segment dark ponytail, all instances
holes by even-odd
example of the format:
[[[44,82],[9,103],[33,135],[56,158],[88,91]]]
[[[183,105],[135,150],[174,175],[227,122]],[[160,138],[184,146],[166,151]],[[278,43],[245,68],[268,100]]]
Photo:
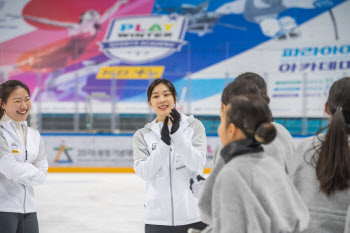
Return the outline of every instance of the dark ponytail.
[[[322,143],[316,150],[316,153],[313,155],[312,159],[315,165],[317,178],[320,182],[320,190],[329,196],[337,190],[347,190],[350,186],[350,151],[348,137],[350,131],[349,127],[350,121],[350,78],[344,78],[337,81],[331,86],[327,103],[328,108],[332,116],[324,139],[320,139]]]
[[[229,106],[227,112],[228,121],[227,124],[233,123],[237,127],[242,130],[242,131],[246,136],[261,144],[267,144],[273,141],[276,136],[276,130],[275,126],[270,123],[271,119],[270,110],[266,101],[263,97],[255,95],[249,95],[245,96],[235,96],[230,99]]]
[[[0,85],[0,102],[1,100],[0,107],[0,119],[3,117],[4,113],[4,109],[2,108],[2,104],[5,103],[6,105],[9,96],[10,96],[13,91],[19,87],[23,88],[27,91],[29,96],[30,96],[30,91],[27,85],[17,80],[10,80],[5,82]]]

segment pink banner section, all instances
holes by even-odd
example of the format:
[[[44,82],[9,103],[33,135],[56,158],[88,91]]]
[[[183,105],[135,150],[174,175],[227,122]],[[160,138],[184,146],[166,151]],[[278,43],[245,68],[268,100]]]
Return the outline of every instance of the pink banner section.
[[[96,56],[100,54],[98,42],[102,40],[111,19],[128,16],[141,15],[150,15],[154,4],[154,0],[105,0],[101,1],[89,0],[74,0],[76,1],[64,0],[59,1],[51,0],[32,0],[23,8],[22,15],[24,19],[23,23],[28,23],[38,29],[0,44],[0,51],[2,51],[0,61],[0,66],[11,66],[26,71],[43,72],[47,72],[68,66],[73,64]]]

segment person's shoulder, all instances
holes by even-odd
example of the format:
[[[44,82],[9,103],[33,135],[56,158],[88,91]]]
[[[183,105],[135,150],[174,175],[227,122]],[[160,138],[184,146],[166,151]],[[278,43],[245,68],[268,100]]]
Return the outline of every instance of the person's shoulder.
[[[303,166],[304,163],[310,163],[312,157],[316,151],[317,148],[320,144],[322,135],[315,135],[317,136],[312,136],[305,138],[299,143],[298,144],[295,151],[295,156],[291,165],[291,171],[295,170],[298,166]]]
[[[246,171],[251,169],[253,163],[251,162],[256,158],[253,158],[247,154],[245,155],[238,156],[230,160],[229,162],[225,163],[222,169],[222,173],[228,173],[232,175],[235,174],[242,174]]]
[[[186,117],[187,122],[189,126],[193,128],[200,127],[204,127],[203,123],[198,119],[196,118],[192,115],[189,115],[191,116]]]
[[[142,136],[142,137],[146,134],[151,131],[150,127],[144,127],[139,129],[134,133],[133,137],[137,137]]]
[[[252,180],[252,176],[254,172],[255,166],[256,161],[251,161],[257,159],[244,155],[236,157],[227,163],[225,163],[223,167],[218,174],[216,180],[219,180],[221,185],[226,189],[227,184],[240,183],[250,183]]]
[[[37,138],[42,138],[40,131],[34,128],[27,126],[28,133],[30,133],[29,135],[33,137],[33,136]]]
[[[28,126],[28,130],[32,131],[34,133],[40,134],[40,131],[34,128]]]
[[[278,135],[286,136],[292,138],[292,137],[289,131],[282,125],[276,122],[271,122],[271,124],[275,126],[276,130]]]
[[[320,134],[318,135],[306,137],[303,139],[301,141],[297,146],[297,150],[301,148],[305,148],[319,145],[322,141],[322,138],[324,138],[324,134]]]
[[[224,180],[228,179],[229,180],[233,178],[237,178],[239,177],[241,172],[240,171],[239,166],[237,167],[235,162],[233,162],[232,160],[227,163],[224,164],[222,168],[219,172],[217,176],[216,180]]]

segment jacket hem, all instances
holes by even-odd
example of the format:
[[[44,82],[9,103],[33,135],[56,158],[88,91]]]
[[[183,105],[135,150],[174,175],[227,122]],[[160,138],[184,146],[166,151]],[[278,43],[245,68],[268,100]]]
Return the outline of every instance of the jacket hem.
[[[36,209],[27,209],[24,213],[23,209],[4,209],[0,208],[0,212],[4,212],[15,213],[22,213],[20,214],[28,213],[32,213],[36,212]]]
[[[198,218],[185,221],[175,221],[175,222],[174,226],[186,225],[192,224],[198,222],[202,221],[201,220],[199,217]],[[148,220],[144,222],[146,223],[144,224],[160,225],[169,226],[173,226],[171,223],[171,221],[156,221]]]

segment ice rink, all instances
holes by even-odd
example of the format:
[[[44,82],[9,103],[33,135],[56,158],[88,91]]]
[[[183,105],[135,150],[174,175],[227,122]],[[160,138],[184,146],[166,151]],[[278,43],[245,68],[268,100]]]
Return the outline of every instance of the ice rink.
[[[146,183],[134,174],[106,173],[49,173],[45,185],[35,187],[36,201],[40,232],[43,233],[60,233],[64,232],[71,233],[142,233],[144,229],[143,219],[144,215],[143,205],[145,184]]]

